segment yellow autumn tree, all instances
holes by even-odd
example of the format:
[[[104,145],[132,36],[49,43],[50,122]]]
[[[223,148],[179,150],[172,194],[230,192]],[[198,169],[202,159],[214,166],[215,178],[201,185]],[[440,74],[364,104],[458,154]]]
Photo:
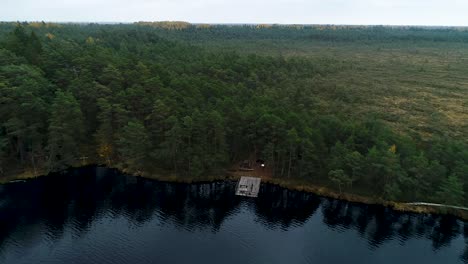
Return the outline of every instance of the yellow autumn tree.
[[[86,41],[87,44],[94,44],[95,42],[94,38],[90,36],[90,37],[87,38]]]
[[[98,154],[100,158],[105,159],[108,166],[112,165],[111,164],[111,157],[113,150],[111,145],[107,143],[103,143],[105,144],[100,144],[98,150]]]
[[[49,40],[51,40],[55,38],[55,35],[51,34],[52,33],[47,33],[46,36]]]

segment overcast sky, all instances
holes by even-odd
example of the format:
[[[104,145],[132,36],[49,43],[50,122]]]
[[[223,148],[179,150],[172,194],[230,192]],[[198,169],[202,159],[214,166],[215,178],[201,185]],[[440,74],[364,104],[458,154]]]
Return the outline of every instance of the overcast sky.
[[[0,21],[41,21],[68,22],[120,22],[177,20],[198,23],[254,23],[341,24],[374,24],[397,25],[449,25],[468,26],[468,0],[0,0]]]

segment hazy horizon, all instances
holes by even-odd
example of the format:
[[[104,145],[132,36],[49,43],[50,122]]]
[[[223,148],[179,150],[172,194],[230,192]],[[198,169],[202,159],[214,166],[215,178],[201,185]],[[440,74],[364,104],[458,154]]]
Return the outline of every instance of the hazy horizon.
[[[0,23],[35,23],[39,22],[61,24],[110,24],[108,25],[116,24],[114,25],[123,24],[132,24],[140,22],[158,23],[159,22],[185,22],[194,25],[230,25],[234,26],[253,25],[268,25],[289,26],[287,25],[312,26],[357,26],[355,27],[363,26],[374,27],[372,26],[395,27],[416,27],[439,28],[468,28],[468,25],[429,25],[419,24],[407,25],[403,24],[399,25],[393,24],[346,24],[306,23],[303,24],[299,23],[244,23],[240,22],[228,23],[218,23],[214,22],[210,23],[204,22],[194,22],[175,20],[146,21],[145,20],[137,21],[59,21],[37,20],[11,20],[7,21],[3,20],[0,20]]]
[[[230,0],[226,1],[204,0],[195,1],[181,0],[135,0],[131,1],[119,0],[5,0],[0,11],[0,21],[45,21],[65,23],[130,23],[140,21],[185,21],[195,24],[199,23],[216,24],[290,24],[313,25],[377,25],[400,26],[468,26],[468,17],[466,13],[468,9],[468,1],[458,0],[416,0],[412,1],[396,0],[332,0],[325,2],[317,0],[278,0],[274,1],[260,0]]]

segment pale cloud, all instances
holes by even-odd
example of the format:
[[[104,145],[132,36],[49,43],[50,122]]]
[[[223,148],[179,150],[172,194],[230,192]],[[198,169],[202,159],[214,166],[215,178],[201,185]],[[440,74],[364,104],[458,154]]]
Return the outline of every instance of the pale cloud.
[[[225,1],[211,0],[47,0],[0,0],[0,21],[30,21],[35,20],[56,21],[97,22],[124,22],[143,21],[180,20],[191,22],[220,23],[289,23],[312,24],[381,24],[404,25],[461,25],[468,26],[468,0],[231,0]]]

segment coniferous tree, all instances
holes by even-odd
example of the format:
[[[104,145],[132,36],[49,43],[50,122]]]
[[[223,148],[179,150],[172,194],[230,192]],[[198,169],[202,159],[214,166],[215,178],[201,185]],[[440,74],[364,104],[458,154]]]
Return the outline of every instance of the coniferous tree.
[[[464,198],[465,192],[464,194],[463,184],[457,176],[452,174],[449,177],[444,180],[437,193],[438,198],[442,203],[450,205],[463,205]]]
[[[6,137],[0,132],[0,176],[4,174],[4,166],[3,161],[6,155],[7,141]]]
[[[142,171],[148,158],[148,153],[150,145],[150,141],[146,129],[142,123],[142,122],[135,120],[129,121],[127,125],[123,127],[118,140],[118,151],[125,166],[132,170],[137,170]]]
[[[343,185],[344,186],[347,186],[351,184],[351,177],[344,172],[344,171],[340,169],[338,170],[334,170],[330,171],[328,175],[331,181],[338,185],[339,191],[341,195]]]
[[[97,103],[99,108],[99,114],[97,115],[97,119],[99,123],[95,136],[97,147],[97,153],[100,158],[104,159],[107,165],[111,165],[115,147],[115,144],[113,120],[114,119],[112,105],[104,98],[99,98]]]
[[[51,104],[48,132],[49,169],[54,170],[59,170],[75,164],[81,156],[84,139],[84,129],[83,116],[79,104],[73,95],[69,92],[59,90],[55,93],[55,97]]]

